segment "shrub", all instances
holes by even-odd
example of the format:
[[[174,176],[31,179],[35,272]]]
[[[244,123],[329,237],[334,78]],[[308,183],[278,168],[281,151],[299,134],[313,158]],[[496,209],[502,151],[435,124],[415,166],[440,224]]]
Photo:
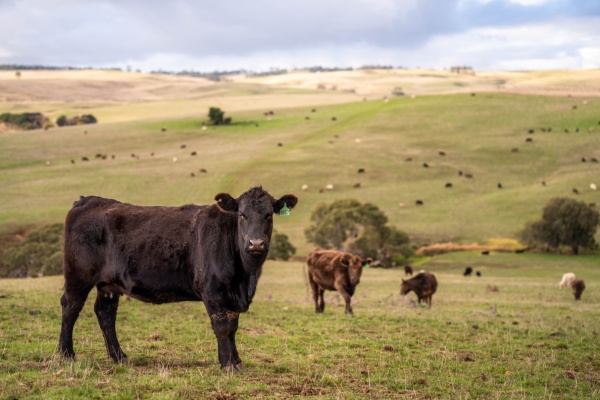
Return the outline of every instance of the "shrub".
[[[42,128],[47,125],[49,121],[47,117],[40,113],[26,113],[16,114],[8,113],[0,114],[0,121],[5,123],[25,130],[38,129]]]
[[[86,114],[79,116],[74,116],[70,118],[64,115],[59,116],[56,121],[57,126],[70,126],[86,124],[93,124],[97,123],[96,117],[91,114]]]

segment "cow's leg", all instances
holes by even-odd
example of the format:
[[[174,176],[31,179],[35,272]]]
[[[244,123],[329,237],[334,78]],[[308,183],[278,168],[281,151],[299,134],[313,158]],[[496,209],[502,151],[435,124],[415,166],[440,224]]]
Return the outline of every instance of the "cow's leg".
[[[316,313],[320,313],[323,312],[319,304],[319,302],[321,290],[313,279],[311,275],[309,273],[308,278],[309,276],[309,282],[313,293],[313,297],[315,304],[315,309]]]
[[[70,285],[65,281],[65,290],[60,301],[62,308],[62,316],[61,331],[59,341],[59,351],[63,358],[75,358],[75,353],[73,347],[73,332],[74,326],[89,294],[91,287],[87,287],[78,285]]]
[[[244,366],[239,356],[235,342],[235,336],[238,326],[239,313],[222,309],[218,311],[211,311],[207,305],[207,310],[211,319],[211,324],[218,343],[218,351],[219,361],[223,370],[227,372],[233,372],[242,370]]]
[[[123,362],[127,357],[121,348],[118,341],[115,328],[117,312],[119,302],[120,292],[115,288],[110,285],[106,285],[102,287],[97,287],[97,296],[94,308],[100,327],[102,331],[109,356],[116,362]]]
[[[353,315],[353,311],[351,305],[351,295],[349,294],[341,283],[336,281],[335,286],[338,291],[343,298],[344,298],[346,307],[345,308],[345,314],[350,316]]]
[[[325,304],[324,297],[325,289],[319,288],[319,312],[322,313],[323,313],[325,308]]]

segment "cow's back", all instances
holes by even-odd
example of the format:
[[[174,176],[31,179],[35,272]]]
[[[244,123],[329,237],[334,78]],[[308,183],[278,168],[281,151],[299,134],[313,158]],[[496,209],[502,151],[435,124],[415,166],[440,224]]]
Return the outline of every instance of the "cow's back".
[[[141,300],[158,303],[174,301],[199,299],[193,289],[193,266],[189,259],[196,239],[192,231],[198,222],[196,215],[208,206],[156,207],[136,206],[111,199],[92,196],[82,198],[75,203],[67,216],[65,226],[65,237],[64,274],[71,282],[76,281],[78,277],[94,277],[90,281],[116,284],[124,292]]]
[[[308,272],[311,278],[321,287],[328,290],[335,290],[334,283],[337,275],[347,272],[343,269],[338,261],[343,253],[337,251],[331,250],[315,249],[307,258]]]

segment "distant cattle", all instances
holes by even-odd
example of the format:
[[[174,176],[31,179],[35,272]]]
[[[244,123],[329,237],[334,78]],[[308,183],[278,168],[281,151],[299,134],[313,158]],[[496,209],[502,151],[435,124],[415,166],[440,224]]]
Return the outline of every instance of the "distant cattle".
[[[500,182],[497,183],[497,188],[502,189],[503,187],[502,183]]]
[[[423,167],[425,168],[429,168],[429,167],[428,163],[423,163]]]
[[[58,352],[65,358],[74,358],[73,339],[73,328],[91,289],[98,288],[94,309],[104,337],[108,354],[116,363],[127,359],[117,339],[115,326],[119,297],[124,294],[143,301],[158,304],[182,301],[204,301],[218,344],[218,356],[221,367],[230,372],[244,368],[235,344],[239,313],[247,311],[255,294],[257,283],[268,252],[273,226],[273,215],[286,207],[292,209],[297,203],[297,197],[288,193],[277,200],[260,187],[254,187],[236,199],[226,193],[217,194],[213,205],[170,207],[141,207],[95,196],[83,197],[75,203],[65,219],[64,268],[64,293],[61,298],[62,321]]]
[[[365,173],[365,169],[363,168],[359,168],[357,171],[358,174],[363,174]]]
[[[192,151],[191,154],[191,156],[196,156],[197,154],[197,152],[196,151]]]
[[[486,256],[490,254],[490,251],[488,250],[484,250],[486,251],[482,251],[481,254],[481,255],[485,255]]]
[[[464,273],[463,271],[463,276],[469,276],[471,275],[473,271],[472,267],[466,267]]]
[[[448,182],[445,184],[445,188],[452,188],[453,186],[453,184],[449,182]]]
[[[413,274],[413,270],[411,266],[407,265],[404,267],[405,275],[410,276],[414,275]]]
[[[302,191],[306,191],[308,189],[308,185],[307,184],[303,184],[301,188]]]
[[[586,287],[584,281],[582,280],[576,280],[572,282],[572,288],[575,299],[576,300],[580,300],[582,292],[584,291]]]
[[[352,315],[351,298],[355,291],[356,287],[359,283],[362,272],[363,266],[372,262],[371,258],[364,259],[356,255],[333,250],[318,249],[309,254],[307,259],[309,283],[312,289],[316,313],[323,313],[325,307],[324,296],[325,290],[338,291],[345,301],[345,315]]]
[[[533,142],[533,139],[532,138],[528,138],[527,137],[526,142]]]
[[[447,154],[443,151],[440,151],[437,153],[441,156],[445,156]]]
[[[482,275],[483,274],[479,271],[477,271],[476,274],[476,276],[481,277]]]
[[[417,206],[421,206],[425,204],[424,203],[422,200],[416,200],[415,203]]]
[[[84,156],[84,157],[81,158],[81,161],[89,161],[89,158]]]
[[[572,193],[577,194],[579,194],[579,190],[577,188],[573,188],[572,191]]]
[[[576,280],[576,277],[574,273],[568,272],[570,273],[567,273],[563,274],[561,281],[559,283],[559,288],[562,289],[562,288],[570,286],[572,283],[572,282]]]
[[[411,291],[414,291],[418,298],[419,304],[423,301],[431,308],[432,295],[436,292],[438,284],[435,275],[429,272],[423,271],[412,278],[407,280],[402,279],[400,295],[404,296]]]
[[[361,183],[359,182],[358,182],[354,184],[353,187],[354,188],[359,188],[361,187]]]

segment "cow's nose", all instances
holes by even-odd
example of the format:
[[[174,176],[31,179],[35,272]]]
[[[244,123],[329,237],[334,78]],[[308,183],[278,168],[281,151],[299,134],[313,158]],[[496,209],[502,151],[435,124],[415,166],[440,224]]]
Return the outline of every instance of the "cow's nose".
[[[359,283],[359,279],[357,278],[351,278],[351,280],[350,280],[352,285],[357,285]]]
[[[255,252],[261,252],[265,250],[265,241],[262,239],[250,239],[249,242],[249,246],[248,251]]]

